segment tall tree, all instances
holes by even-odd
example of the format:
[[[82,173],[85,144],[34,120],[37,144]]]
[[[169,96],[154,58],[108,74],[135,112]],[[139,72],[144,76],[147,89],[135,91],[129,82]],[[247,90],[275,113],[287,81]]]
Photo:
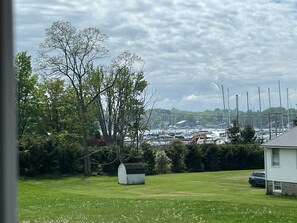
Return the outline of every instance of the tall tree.
[[[256,133],[254,129],[251,125],[248,125],[244,126],[244,128],[240,130],[240,134],[242,142],[245,143],[254,143],[256,140]]]
[[[227,134],[229,139],[232,144],[236,144],[240,143],[241,139],[240,138],[240,129],[236,122],[237,121],[233,121],[232,125],[227,129]]]
[[[108,56],[108,51],[102,44],[108,37],[97,28],[87,28],[80,30],[78,30],[68,22],[58,21],[53,23],[51,27],[46,29],[46,37],[42,44],[41,43],[38,59],[38,66],[46,75],[57,76],[67,79],[69,84],[73,89],[77,102],[77,114],[79,118],[82,131],[82,142],[84,149],[84,175],[91,175],[91,166],[89,150],[87,146],[87,110],[92,103],[102,92],[97,92],[93,97],[89,97],[84,84],[89,75],[94,74],[90,71],[93,63],[102,58]]]
[[[17,85],[17,103],[18,125],[18,132],[19,140],[27,132],[32,129],[38,120],[39,114],[39,105],[37,84],[38,76],[32,74],[31,59],[30,55],[29,57],[26,52],[21,52],[16,55],[15,62],[15,73]]]
[[[141,58],[127,51],[125,51],[116,59],[110,68],[110,75],[104,77],[102,67],[97,72],[102,74],[97,77],[104,79],[103,86],[101,86],[94,81],[91,83],[94,83],[93,89],[95,95],[98,92],[102,92],[101,88],[105,88],[104,94],[100,94],[99,98],[96,102],[98,114],[98,117],[102,133],[108,144],[109,143],[114,143],[118,144],[120,149],[119,154],[119,158],[122,163],[130,155],[124,153],[124,139],[127,134],[132,137],[132,141],[138,145],[138,133],[142,130],[144,126],[141,122],[141,119],[144,114],[145,101],[144,92],[148,84],[144,77],[144,72],[141,70],[136,72],[133,66]],[[114,83],[113,88],[106,88],[113,83]]]

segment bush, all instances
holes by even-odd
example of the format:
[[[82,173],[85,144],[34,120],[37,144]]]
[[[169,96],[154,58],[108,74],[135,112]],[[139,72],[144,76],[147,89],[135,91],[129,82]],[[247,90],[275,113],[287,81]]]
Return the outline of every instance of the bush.
[[[166,154],[165,151],[161,150],[163,151],[157,151],[156,156],[156,169],[157,173],[168,173],[170,171],[171,165],[171,161]]]
[[[156,161],[155,160],[156,156],[154,151],[151,145],[147,143],[143,143],[141,146],[141,148],[143,152],[143,157],[142,161],[144,165],[145,173],[148,175],[155,174],[156,170],[155,172]]]
[[[198,144],[192,143],[186,145],[186,149],[187,151],[185,157],[185,164],[188,172],[194,172],[203,171],[204,169],[204,165],[202,161],[203,156],[202,153],[201,148]]]
[[[168,153],[168,155],[171,160],[171,171],[174,172],[184,172],[186,168],[185,163],[185,153],[186,151],[185,146],[182,141],[179,140],[175,140],[169,144]]]

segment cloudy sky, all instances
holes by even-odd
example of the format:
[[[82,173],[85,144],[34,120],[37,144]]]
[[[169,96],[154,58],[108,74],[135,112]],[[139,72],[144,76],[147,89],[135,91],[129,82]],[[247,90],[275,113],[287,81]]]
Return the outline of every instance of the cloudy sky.
[[[51,26],[52,22],[59,20],[68,21],[79,29],[87,27],[99,27],[101,31],[109,36],[109,40],[104,43],[114,57],[124,50],[128,50],[135,53],[141,57],[145,64],[146,78],[158,99],[157,107],[169,109],[174,107],[182,110],[203,111],[207,109],[223,108],[222,85],[224,89],[226,106],[228,108],[228,100],[231,110],[236,108],[235,95],[238,95],[240,110],[247,111],[247,91],[249,96],[249,108],[253,110],[259,110],[259,96],[258,91],[260,87],[261,110],[269,108],[268,97],[268,87],[271,91],[271,106],[279,106],[281,101],[283,107],[287,108],[287,101],[290,108],[296,108],[297,100],[297,0],[123,0],[15,0],[16,46],[16,52],[25,51],[34,58],[40,42],[44,39],[45,29]]]

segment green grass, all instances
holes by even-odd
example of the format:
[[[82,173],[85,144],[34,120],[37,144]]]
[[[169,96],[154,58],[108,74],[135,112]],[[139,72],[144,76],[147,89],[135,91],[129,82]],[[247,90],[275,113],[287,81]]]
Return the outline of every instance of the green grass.
[[[225,171],[223,172],[212,172],[177,174],[169,174],[153,176],[146,176],[146,185],[117,185],[117,177],[108,177],[104,176],[96,177],[67,177],[19,180],[19,222],[26,223],[36,222],[40,223],[44,222],[59,223],[65,222],[69,223],[78,222],[204,222],[296,222],[297,216],[297,198],[285,196],[265,196],[265,189],[250,187],[247,181],[250,171]]]

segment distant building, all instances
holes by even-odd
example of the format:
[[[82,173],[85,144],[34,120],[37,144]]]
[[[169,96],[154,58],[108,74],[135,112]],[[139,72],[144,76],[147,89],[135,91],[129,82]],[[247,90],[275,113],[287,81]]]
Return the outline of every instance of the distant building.
[[[297,126],[289,131],[267,142],[263,143],[265,163],[266,189],[267,194],[293,195],[297,195]]]
[[[182,120],[176,123],[175,124],[176,127],[179,128],[190,127],[194,125],[194,123],[190,121],[186,120]]]
[[[144,184],[145,182],[145,173],[143,165],[140,163],[121,163],[118,168],[118,183],[121,184],[129,185],[134,184]]]

